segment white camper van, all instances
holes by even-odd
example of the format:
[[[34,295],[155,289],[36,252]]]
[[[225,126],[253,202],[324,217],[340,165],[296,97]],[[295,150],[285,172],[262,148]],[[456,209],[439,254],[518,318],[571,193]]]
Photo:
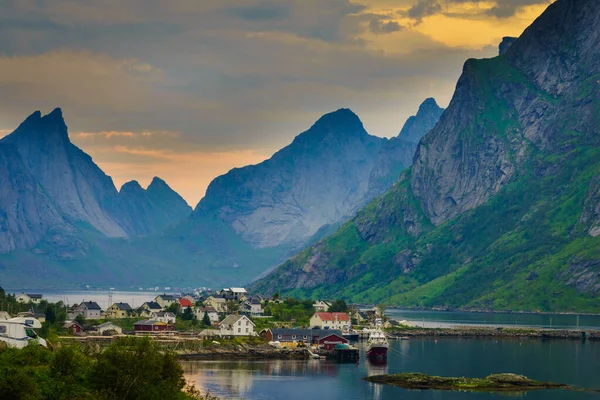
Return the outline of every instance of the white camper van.
[[[42,327],[40,322],[36,319],[32,318],[14,318],[6,320],[0,320],[0,341],[6,342],[9,347],[20,348],[26,347],[31,341],[35,341],[44,347],[48,347],[46,341],[38,336],[34,330]]]

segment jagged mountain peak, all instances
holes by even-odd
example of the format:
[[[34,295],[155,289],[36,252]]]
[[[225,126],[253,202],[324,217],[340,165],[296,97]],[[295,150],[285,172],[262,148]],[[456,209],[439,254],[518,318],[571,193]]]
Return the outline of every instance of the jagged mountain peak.
[[[398,136],[399,138],[413,142],[418,143],[425,134],[434,127],[443,113],[444,109],[438,106],[438,105],[434,98],[426,98],[420,105],[416,115],[409,117]]]
[[[364,128],[363,124],[359,117],[352,111],[346,108],[342,108],[335,111],[323,115],[312,125],[310,129],[297,136],[294,142],[301,142],[306,139],[320,140],[333,135],[339,138],[368,135]]]
[[[128,193],[137,192],[143,192],[145,191],[142,187],[137,180],[132,180],[122,185],[120,192],[121,193],[130,192]]]
[[[41,139],[56,138],[68,141],[68,129],[62,115],[62,110],[59,108],[55,108],[52,112],[44,116],[43,117],[39,110],[35,111],[24,120],[14,132],[9,135],[4,139],[8,142],[12,141],[20,137],[27,138],[27,140],[31,140],[35,138]]]
[[[516,37],[510,37],[506,36],[508,37],[503,37],[501,42],[499,45],[499,55],[501,55],[505,54],[512,45],[518,38]]]
[[[151,182],[147,189],[148,191],[155,190],[163,190],[165,189],[172,190],[172,189],[164,180],[159,177],[154,177]]]

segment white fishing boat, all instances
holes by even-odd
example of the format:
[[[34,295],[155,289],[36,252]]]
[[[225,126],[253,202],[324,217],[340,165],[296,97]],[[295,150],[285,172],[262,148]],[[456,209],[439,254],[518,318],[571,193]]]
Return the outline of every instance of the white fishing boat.
[[[369,336],[367,347],[367,357],[374,359],[386,359],[389,347],[389,343],[383,331],[379,329],[376,329],[371,332]]]
[[[38,320],[33,318],[14,318],[0,321],[0,340],[6,343],[9,347],[18,348],[25,348],[30,342],[35,341],[40,345],[47,348],[47,344],[45,340],[37,335],[34,329],[40,329],[42,326]]]

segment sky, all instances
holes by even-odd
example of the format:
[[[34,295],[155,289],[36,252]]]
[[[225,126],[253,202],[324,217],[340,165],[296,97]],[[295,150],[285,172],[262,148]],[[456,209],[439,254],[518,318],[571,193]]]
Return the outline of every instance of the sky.
[[[310,126],[322,115],[340,108],[349,108],[358,114],[370,134],[387,137],[397,135],[405,121],[426,97],[434,97],[443,108],[449,103],[465,59],[495,57],[502,36],[518,36],[549,4],[552,0],[126,0],[0,0],[0,136],[8,134],[33,111],[40,110],[45,114],[61,106],[73,142],[93,157],[94,161],[114,180],[117,187],[134,178],[146,187],[155,175],[162,178],[194,207],[212,179],[235,167],[262,162]]]

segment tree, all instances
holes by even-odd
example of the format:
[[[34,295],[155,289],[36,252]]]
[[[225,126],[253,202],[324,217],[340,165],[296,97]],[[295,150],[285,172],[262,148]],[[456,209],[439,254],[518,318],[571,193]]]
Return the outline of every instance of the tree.
[[[79,325],[83,327],[84,326],[86,321],[85,320],[84,316],[81,314],[80,314],[76,316],[75,320]]]
[[[165,311],[174,313],[175,315],[179,315],[180,311],[180,304],[177,302],[170,304],[166,309]]]
[[[182,320],[186,321],[190,321],[194,319],[195,317],[195,315],[191,307],[189,306],[187,307],[186,307],[181,317]]]
[[[202,324],[206,327],[212,326],[210,318],[207,312],[205,311],[202,321]]]
[[[238,311],[239,309],[239,304],[236,302],[232,300],[231,300],[227,302],[227,308],[229,313],[233,313]]]
[[[331,305],[328,310],[330,312],[346,312],[350,311],[348,306],[344,300],[335,300]]]

